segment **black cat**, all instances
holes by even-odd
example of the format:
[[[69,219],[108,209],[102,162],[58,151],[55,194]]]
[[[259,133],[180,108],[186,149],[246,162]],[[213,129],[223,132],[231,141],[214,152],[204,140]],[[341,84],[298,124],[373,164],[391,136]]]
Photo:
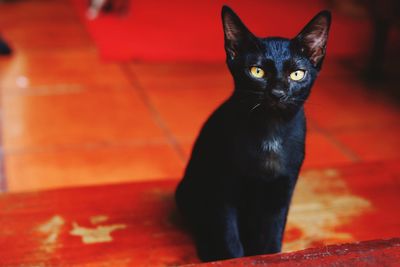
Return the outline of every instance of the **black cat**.
[[[179,210],[188,223],[193,233],[200,259],[204,261],[217,260],[245,256],[280,252],[285,225],[290,201],[304,157],[306,125],[303,105],[320,70],[324,58],[331,17],[329,11],[323,11],[316,15],[294,39],[277,38],[259,38],[252,34],[229,7],[223,6],[222,17],[225,36],[225,47],[228,67],[234,79],[234,92],[211,116],[204,125],[194,146],[185,174],[176,191],[176,201]]]

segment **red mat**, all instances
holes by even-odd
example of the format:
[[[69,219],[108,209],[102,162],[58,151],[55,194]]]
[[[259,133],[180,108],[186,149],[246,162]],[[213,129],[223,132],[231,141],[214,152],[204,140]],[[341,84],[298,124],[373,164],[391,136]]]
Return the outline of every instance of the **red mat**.
[[[235,10],[253,32],[261,36],[277,36],[292,37],[320,10],[326,8],[321,1],[310,0],[300,1],[269,1],[263,0],[241,1],[237,0],[225,1],[220,0],[208,1],[186,1],[182,0],[156,1],[132,0],[127,14],[120,16],[113,14],[103,14],[94,20],[88,20],[85,15],[88,1],[76,0],[71,0],[79,15],[99,49],[101,55],[104,59],[113,60],[128,60],[137,59],[141,60],[208,61],[219,61],[225,58],[223,47],[223,35],[220,15],[220,11],[223,4],[227,4]],[[337,55],[356,54],[368,49],[369,41],[369,34],[368,23],[364,20],[355,20],[334,14],[334,19],[329,46],[329,53]]]

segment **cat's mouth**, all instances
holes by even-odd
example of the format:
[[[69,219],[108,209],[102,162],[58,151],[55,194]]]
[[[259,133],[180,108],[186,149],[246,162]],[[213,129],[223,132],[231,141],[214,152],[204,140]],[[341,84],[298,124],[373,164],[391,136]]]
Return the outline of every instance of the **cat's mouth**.
[[[289,106],[286,103],[278,100],[279,101],[273,100],[275,101],[269,101],[268,105],[273,108],[278,109],[285,109]]]
[[[272,107],[281,107],[281,108],[285,107],[288,100],[288,97],[286,96],[277,97],[269,95],[266,95],[265,99],[266,103]]]
[[[298,102],[293,99],[289,97],[285,96],[286,97],[276,98],[268,97],[265,99],[266,105],[276,110],[286,110],[294,108],[298,106]]]
[[[267,109],[271,110],[282,111],[295,109],[297,107],[301,106],[301,101],[296,100],[294,97],[286,95],[280,97],[272,96],[264,92],[245,90],[237,90],[236,93],[240,98],[240,102],[247,102],[248,106],[250,103],[250,113],[256,112]]]

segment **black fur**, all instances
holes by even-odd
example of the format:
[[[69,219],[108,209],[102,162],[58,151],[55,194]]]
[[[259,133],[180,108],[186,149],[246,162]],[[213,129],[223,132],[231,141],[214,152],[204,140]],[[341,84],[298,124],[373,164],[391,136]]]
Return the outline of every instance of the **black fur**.
[[[330,13],[326,11],[320,13],[292,40],[281,38],[259,38],[253,35],[230,8],[223,6],[222,13],[228,66],[234,79],[235,88],[233,93],[211,116],[204,125],[194,146],[184,177],[176,190],[176,200],[178,208],[192,230],[200,259],[207,261],[252,255],[280,252],[283,234],[290,201],[304,157],[306,128],[303,104],[307,97],[320,69],[324,57],[330,22]],[[305,78],[299,82],[289,79],[290,73],[299,69],[306,72]],[[253,78],[249,70],[253,66],[261,67],[265,72],[265,76],[261,78]]]

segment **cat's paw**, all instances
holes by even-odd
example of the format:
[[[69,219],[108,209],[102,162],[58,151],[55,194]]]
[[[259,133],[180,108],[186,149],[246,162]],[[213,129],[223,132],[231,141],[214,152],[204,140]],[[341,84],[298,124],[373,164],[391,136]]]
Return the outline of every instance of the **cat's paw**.
[[[198,255],[201,261],[207,262],[235,258],[243,257],[244,255],[244,251],[242,246],[239,242],[235,242],[230,244],[222,246],[218,246],[214,244],[213,245],[207,244],[197,244],[197,247]]]

